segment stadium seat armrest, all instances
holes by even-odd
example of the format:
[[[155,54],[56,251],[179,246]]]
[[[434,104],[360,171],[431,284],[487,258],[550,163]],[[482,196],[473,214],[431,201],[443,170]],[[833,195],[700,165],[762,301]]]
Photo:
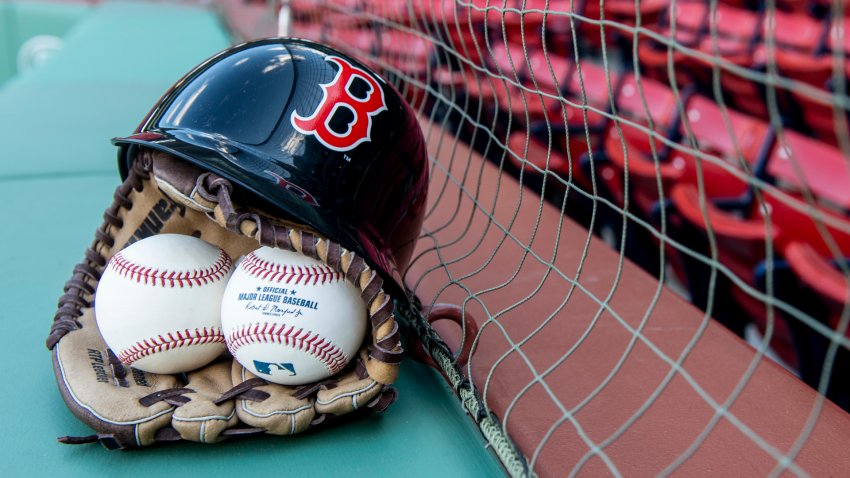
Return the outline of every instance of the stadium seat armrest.
[[[671,194],[671,201],[678,212],[689,222],[701,229],[707,229],[707,221],[715,235],[741,240],[757,240],[764,241],[768,239],[767,231],[763,222],[742,218],[723,210],[713,203],[713,200],[707,200],[705,204],[705,216],[701,208],[699,198],[699,192],[695,186],[686,184],[677,184]],[[778,233],[778,227],[774,226],[771,230],[772,240],[775,240]]]

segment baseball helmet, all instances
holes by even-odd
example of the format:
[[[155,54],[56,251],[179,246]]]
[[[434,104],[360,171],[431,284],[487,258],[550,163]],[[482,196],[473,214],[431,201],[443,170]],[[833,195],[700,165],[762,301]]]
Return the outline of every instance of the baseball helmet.
[[[415,115],[397,91],[373,71],[356,60],[326,46],[299,39],[275,38],[244,43],[216,54],[183,77],[157,103],[132,136],[112,139],[119,148],[119,171],[124,179],[141,146],[167,152],[226,178],[276,210],[283,218],[305,224],[361,256],[384,277],[389,292],[400,299],[406,297],[402,280],[422,225],[428,184],[428,160],[424,140]]]

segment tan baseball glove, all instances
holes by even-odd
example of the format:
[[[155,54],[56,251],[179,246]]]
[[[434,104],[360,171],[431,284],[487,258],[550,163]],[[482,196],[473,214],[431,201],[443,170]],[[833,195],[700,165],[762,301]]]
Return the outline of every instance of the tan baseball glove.
[[[96,432],[92,436],[59,438],[62,443],[85,443],[99,441],[110,449],[146,446],[159,442],[182,440],[213,443],[235,435],[257,434],[294,435],[333,417],[349,414],[360,409],[385,410],[397,396],[391,385],[395,382],[402,353],[392,300],[384,291],[382,278],[359,256],[302,225],[292,224],[233,202],[234,186],[229,181],[160,151],[141,149],[123,184],[118,188],[83,262],[75,267],[71,279],[67,282],[47,341],[61,395],[73,413]],[[162,233],[190,234],[223,248],[232,257],[239,257],[262,245],[295,251],[319,260],[345,276],[360,292],[370,320],[369,332],[357,357],[342,371],[326,381],[298,387],[271,384],[249,372],[226,353],[211,364],[187,374],[171,375],[152,374],[124,366],[106,346],[97,327],[93,307],[98,280],[108,260],[125,246],[145,237]]]

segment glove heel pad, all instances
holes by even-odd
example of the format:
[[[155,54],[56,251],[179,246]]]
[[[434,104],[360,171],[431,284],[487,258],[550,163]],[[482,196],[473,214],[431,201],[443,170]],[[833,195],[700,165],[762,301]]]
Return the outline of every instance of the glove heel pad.
[[[120,447],[133,447],[149,445],[155,441],[155,434],[159,429],[171,424],[171,416],[175,407],[164,401],[160,401],[147,406],[141,404],[141,399],[157,392],[175,388],[181,385],[176,376],[151,374],[132,369],[122,369],[118,374],[110,363],[108,350],[97,328],[92,308],[87,308],[78,320],[82,327],[72,333],[66,334],[53,350],[54,369],[61,394],[66,403],[75,415],[98,432],[111,434]]]

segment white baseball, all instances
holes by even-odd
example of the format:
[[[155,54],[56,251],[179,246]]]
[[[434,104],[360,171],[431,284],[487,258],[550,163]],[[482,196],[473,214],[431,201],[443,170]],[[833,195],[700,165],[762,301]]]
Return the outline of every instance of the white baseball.
[[[262,247],[244,257],[229,280],[222,302],[222,328],[231,354],[247,369],[256,375],[272,382],[288,385],[299,385],[314,382],[333,375],[342,370],[360,348],[366,331],[366,308],[357,289],[345,280],[343,275],[321,262],[295,252],[267,247]]]
[[[221,329],[220,307],[228,276],[232,270],[232,261],[225,251],[198,238],[175,234],[160,234],[135,242],[118,253],[109,261],[99,282],[95,297],[95,317],[102,336],[109,347],[124,364],[148,372],[166,374],[191,371],[208,363],[225,351],[225,342]]]

